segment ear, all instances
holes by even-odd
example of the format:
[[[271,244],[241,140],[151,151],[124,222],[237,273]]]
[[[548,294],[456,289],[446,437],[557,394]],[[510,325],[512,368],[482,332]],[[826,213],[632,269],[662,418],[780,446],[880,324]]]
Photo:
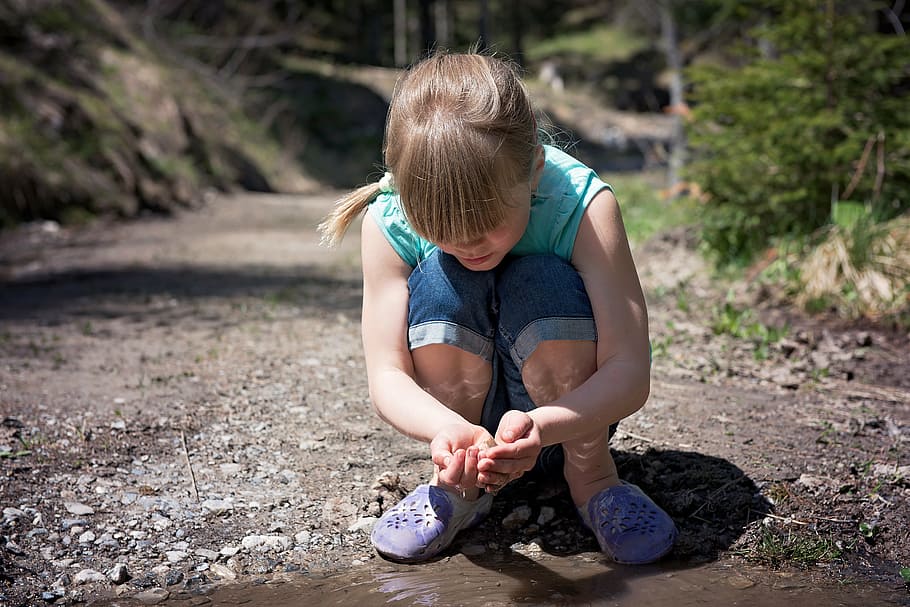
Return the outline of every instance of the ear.
[[[545,164],[545,152],[542,145],[538,144],[535,153],[535,157],[532,171],[531,182],[531,191],[536,191],[543,173],[543,171]]]

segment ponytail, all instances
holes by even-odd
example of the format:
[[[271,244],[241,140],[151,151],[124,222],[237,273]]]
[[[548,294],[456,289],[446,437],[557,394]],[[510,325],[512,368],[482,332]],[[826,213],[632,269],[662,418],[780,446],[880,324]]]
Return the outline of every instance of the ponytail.
[[[350,225],[382,191],[380,183],[376,182],[361,187],[351,192],[337,201],[334,208],[328,216],[321,222],[317,228],[322,235],[322,245],[333,246],[339,244]]]

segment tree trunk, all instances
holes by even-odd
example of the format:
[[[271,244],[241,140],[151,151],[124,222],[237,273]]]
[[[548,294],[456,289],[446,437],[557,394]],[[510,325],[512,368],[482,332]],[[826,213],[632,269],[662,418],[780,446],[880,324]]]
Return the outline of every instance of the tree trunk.
[[[524,25],[522,17],[523,13],[522,4],[521,0],[512,0],[509,18],[511,24],[512,42],[512,59],[521,65],[524,63],[523,48],[523,39]]]
[[[677,38],[676,25],[673,13],[673,0],[663,0],[658,3],[660,16],[662,39],[668,67],[670,71],[670,110],[673,115],[673,132],[668,171],[668,191],[674,196],[679,183],[685,148],[685,134],[682,121],[683,117],[684,107],[682,73],[682,63]]]
[[[489,44],[489,4],[488,0],[480,0],[480,13],[478,23],[478,36],[477,49],[481,51],[485,50]]]
[[[435,22],[433,16],[435,0],[419,0],[419,22],[421,41],[421,46],[420,53],[422,56],[427,54],[433,50],[436,44]]]
[[[451,0],[436,0],[434,17],[435,19],[435,29],[437,45],[441,48],[448,49],[452,45]]]
[[[394,58],[396,66],[401,67],[405,66],[408,62],[407,40],[408,36],[407,17],[407,4],[406,0],[395,0],[394,5]]]

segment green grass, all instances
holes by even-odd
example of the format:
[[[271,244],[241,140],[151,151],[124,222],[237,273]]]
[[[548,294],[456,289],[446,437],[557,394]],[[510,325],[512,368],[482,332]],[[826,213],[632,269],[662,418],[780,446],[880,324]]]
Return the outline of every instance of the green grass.
[[[756,542],[752,545],[739,551],[739,555],[753,562],[772,567],[792,565],[807,567],[820,563],[835,561],[842,555],[844,550],[834,540],[816,535],[812,536],[791,532],[780,531],[769,528],[763,528],[760,532]]]
[[[530,44],[526,53],[528,58],[535,61],[544,59],[556,55],[574,55],[598,62],[625,61],[648,46],[649,42],[646,38],[634,35],[623,29],[605,25],[581,31],[562,35]]]
[[[655,234],[670,228],[694,223],[694,202],[685,198],[666,200],[661,197],[657,187],[647,178],[638,176],[603,176],[613,187],[623,215],[623,219],[628,237],[633,244],[640,244]]]
[[[730,301],[726,301],[722,306],[715,306],[712,313],[711,327],[714,334],[719,335],[727,334],[737,339],[750,341],[755,344],[754,356],[756,360],[766,360],[770,355],[770,348],[789,334],[789,327],[771,327],[760,322],[753,311],[747,308],[742,309],[737,307]]]

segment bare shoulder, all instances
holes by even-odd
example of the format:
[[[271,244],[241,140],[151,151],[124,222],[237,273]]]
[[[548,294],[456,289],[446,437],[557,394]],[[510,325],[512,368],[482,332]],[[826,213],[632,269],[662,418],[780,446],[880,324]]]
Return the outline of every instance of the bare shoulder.
[[[593,198],[586,209],[579,226],[572,258],[573,263],[581,270],[593,264],[603,268],[605,263],[612,268],[618,263],[624,264],[631,262],[631,254],[619,205],[612,191],[606,187]]]
[[[369,285],[380,285],[397,278],[406,280],[412,270],[401,258],[388,242],[380,229],[372,218],[366,216],[362,222],[361,233],[361,256],[365,287]]]

